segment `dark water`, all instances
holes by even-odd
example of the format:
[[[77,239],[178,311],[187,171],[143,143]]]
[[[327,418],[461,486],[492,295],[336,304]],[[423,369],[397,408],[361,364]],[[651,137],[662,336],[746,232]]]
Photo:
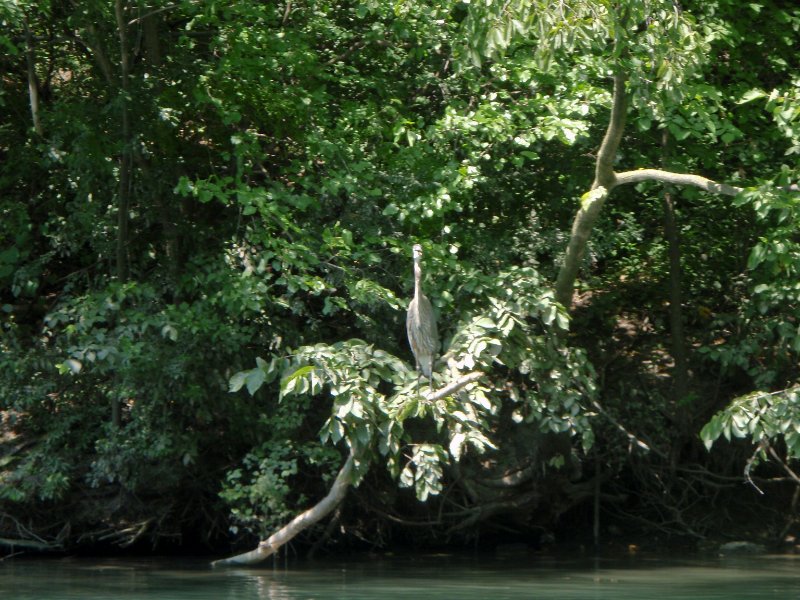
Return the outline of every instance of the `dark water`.
[[[529,556],[505,560],[500,558],[459,558],[436,555],[309,562],[277,566],[271,563],[260,568],[211,570],[206,562],[193,561],[56,559],[42,560],[12,559],[0,562],[0,600],[87,599],[224,600],[228,599],[313,600],[399,599],[418,600],[588,599],[645,600],[662,598],[671,600],[710,599],[733,600],[775,598],[800,600],[800,557],[762,557],[729,559],[635,558],[620,560],[587,559],[577,560]]]

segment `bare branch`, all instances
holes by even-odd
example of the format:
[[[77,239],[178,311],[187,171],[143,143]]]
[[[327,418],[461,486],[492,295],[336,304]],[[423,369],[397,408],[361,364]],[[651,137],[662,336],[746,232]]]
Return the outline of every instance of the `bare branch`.
[[[27,14],[24,19],[24,24],[26,47],[26,56],[30,107],[35,134],[43,137],[43,130],[40,117],[39,109],[40,105],[39,98],[39,83],[35,68],[35,53],[33,43],[33,37],[30,30]]]
[[[291,0],[287,0],[282,20],[281,25],[283,27],[285,27],[289,19],[292,9],[292,4]]]
[[[593,399],[592,405],[602,414],[619,430],[625,435],[628,440],[629,453],[634,445],[646,452],[652,451],[663,458],[666,458],[666,454],[658,449],[649,445],[630,432],[612,416],[608,413],[600,403]]]
[[[776,461],[778,461],[789,476],[794,482],[800,485],[800,476],[796,473],[788,466],[787,462],[782,459],[770,444],[768,447],[770,453]]]
[[[101,37],[98,32],[96,25],[90,23],[87,28],[88,32],[87,40],[76,33],[75,38],[87,49],[94,58],[104,77],[111,87],[117,87],[114,75],[114,70],[110,61],[100,41]]]
[[[616,185],[620,185],[650,181],[679,185],[687,185],[697,187],[713,193],[735,196],[744,190],[738,187],[723,183],[718,183],[714,181],[698,175],[682,173],[675,173],[657,169],[638,169],[640,170],[628,171],[616,174]]]
[[[299,533],[317,522],[330,513],[340,504],[352,482],[352,473],[354,466],[355,459],[352,449],[349,457],[339,472],[328,494],[315,505],[297,516],[267,539],[261,541],[256,549],[242,554],[212,562],[212,567],[244,565],[254,564],[262,561],[274,553],[282,546],[287,543]]]
[[[753,480],[750,474],[759,453],[768,445],[764,439],[762,443],[758,445],[751,457],[747,460],[744,471],[745,479],[759,494],[763,495],[764,493],[756,484]]]
[[[328,67],[345,60],[351,55],[367,46],[369,42],[379,47],[387,47],[391,44],[386,40],[372,40],[368,42],[360,41],[353,42],[350,47],[340,54],[331,58],[323,64],[324,67]]]
[[[425,395],[425,399],[431,401],[438,400],[451,395],[469,384],[477,380],[485,374],[483,372],[473,371],[452,382],[440,389]]]
[[[145,20],[150,17],[159,13],[171,10],[180,6],[180,4],[177,3],[165,6],[164,6],[142,15],[127,22],[128,25],[134,25]]]
[[[515,496],[508,500],[501,500],[490,502],[477,506],[466,509],[457,513],[451,513],[447,516],[455,516],[461,514],[466,515],[466,519],[448,529],[448,533],[453,533],[457,531],[468,527],[499,513],[510,510],[516,510],[531,504],[536,504],[542,492],[539,489]]]
[[[508,472],[500,477],[492,478],[477,479],[476,483],[482,487],[496,489],[505,489],[519,486],[531,480],[535,474],[539,465],[535,462],[530,462],[527,466]]]

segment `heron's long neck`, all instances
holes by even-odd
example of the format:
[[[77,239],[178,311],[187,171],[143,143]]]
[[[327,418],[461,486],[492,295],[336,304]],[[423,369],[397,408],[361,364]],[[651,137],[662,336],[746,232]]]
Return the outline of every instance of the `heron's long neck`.
[[[421,287],[422,271],[421,266],[419,262],[415,260],[414,267],[414,276],[415,288],[414,290],[415,296],[422,296],[422,291]]]

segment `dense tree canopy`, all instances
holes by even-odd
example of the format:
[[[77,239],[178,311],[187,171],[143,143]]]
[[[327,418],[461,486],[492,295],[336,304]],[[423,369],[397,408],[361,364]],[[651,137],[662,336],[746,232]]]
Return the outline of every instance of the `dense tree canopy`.
[[[0,536],[51,547],[204,539],[211,545],[260,539],[324,496],[345,463],[349,501],[305,534],[316,543],[440,543],[472,540],[576,538],[595,527],[595,540],[606,537],[606,525],[701,539],[717,536],[755,505],[771,507],[748,527],[774,542],[796,525],[800,428],[797,399],[800,382],[800,63],[800,9],[791,1],[566,0],[347,2],[83,2],[0,0]],[[411,246],[424,245],[425,290],[438,316],[443,345],[431,385],[419,384],[405,336],[405,309],[412,292]]]

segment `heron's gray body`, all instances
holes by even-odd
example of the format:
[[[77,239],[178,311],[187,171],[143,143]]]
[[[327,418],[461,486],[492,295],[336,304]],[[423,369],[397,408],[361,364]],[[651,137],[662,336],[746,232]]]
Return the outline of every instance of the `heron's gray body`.
[[[414,271],[415,281],[414,296],[409,305],[407,315],[407,332],[410,346],[416,361],[416,367],[424,375],[430,379],[432,376],[433,362],[439,350],[439,341],[438,332],[432,305],[421,289],[421,279],[422,275],[421,264],[422,248],[418,245],[414,245]]]

